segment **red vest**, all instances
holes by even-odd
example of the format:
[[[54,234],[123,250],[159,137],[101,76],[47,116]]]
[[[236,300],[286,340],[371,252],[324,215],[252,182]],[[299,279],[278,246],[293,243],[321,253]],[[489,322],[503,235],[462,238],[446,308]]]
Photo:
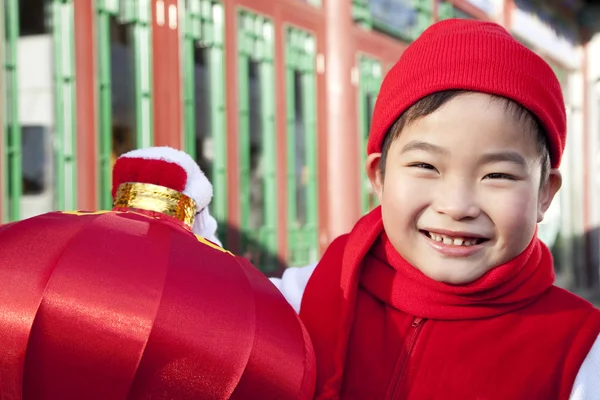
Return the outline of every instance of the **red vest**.
[[[500,315],[487,318],[452,320],[418,318],[393,307],[371,293],[359,278],[351,327],[343,317],[349,300],[342,283],[348,279],[342,267],[350,253],[361,252],[347,245],[357,233],[356,226],[352,233],[336,239],[329,248],[309,281],[303,296],[300,315],[311,336],[317,359],[317,399],[476,399],[497,400],[513,399],[568,399],[576,376],[582,363],[600,332],[600,312],[587,302],[562,289],[551,286],[525,307]],[[345,329],[349,332],[347,347],[341,349],[340,332]],[[340,351],[345,354],[342,369],[338,368]],[[359,230],[361,240],[368,241],[367,235]],[[367,218],[356,225],[370,223]]]

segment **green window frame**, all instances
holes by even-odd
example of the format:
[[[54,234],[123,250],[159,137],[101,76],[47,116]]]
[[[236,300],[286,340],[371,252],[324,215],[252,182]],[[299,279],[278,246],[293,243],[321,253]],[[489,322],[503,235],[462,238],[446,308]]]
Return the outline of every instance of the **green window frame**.
[[[5,91],[5,77],[6,73],[5,62],[5,43],[6,39],[5,22],[5,9],[9,3],[7,1],[0,5],[0,99],[3,99],[0,105],[0,152],[1,150],[0,159],[0,225],[6,220],[8,220],[7,213],[8,196],[6,186],[6,178],[7,164],[5,161],[7,153],[6,148],[7,127],[5,123],[6,107],[5,103],[9,101]]]
[[[74,5],[73,0],[55,0],[52,6],[54,50],[55,111],[55,122],[54,126],[56,141],[55,165],[56,177],[56,208],[60,210],[70,210],[76,208],[76,127],[74,56]]]
[[[302,266],[318,260],[318,203],[316,174],[317,170],[317,147],[316,76],[315,72],[316,42],[314,35],[293,27],[287,27],[285,68],[286,76],[287,134],[288,240],[289,257],[288,266]],[[299,154],[304,161],[298,170],[298,159]],[[299,207],[298,200],[304,202],[304,207]],[[299,186],[304,186],[302,192]]]
[[[377,200],[373,193],[372,188],[364,167],[366,160],[366,151],[370,128],[372,114],[374,109],[375,103],[382,81],[382,65],[380,61],[369,56],[361,55],[358,60],[359,66],[359,94],[358,98],[359,134],[360,159],[362,160],[360,171],[361,186],[361,205],[363,213],[369,212],[373,207],[377,205]]]
[[[209,0],[186,0],[181,12],[181,16],[183,35],[182,61],[183,65],[184,129],[184,147],[187,153],[197,160],[199,156],[196,152],[196,108],[194,62],[194,53],[197,46],[203,47],[206,51],[209,82],[209,105],[210,125],[208,134],[214,145],[214,157],[212,161],[212,172],[209,178],[213,185],[214,198],[211,202],[211,213],[218,222],[218,237],[225,243],[227,212],[227,135],[226,122],[224,26],[224,7],[221,2]]]
[[[2,30],[0,30],[2,34],[3,66],[3,86],[2,100],[3,107],[4,153],[2,171],[5,184],[5,197],[3,201],[3,222],[15,221],[20,218],[20,200],[22,193],[22,170],[21,128],[19,123],[18,102],[17,57],[17,43],[19,35],[19,29],[18,0],[4,0],[0,7]]]
[[[54,71],[54,124],[53,129],[56,142],[52,152],[54,160],[54,208],[62,210],[75,208],[76,201],[75,148],[75,121],[74,40],[73,31],[74,17],[72,0],[54,0],[51,5]],[[5,196],[2,213],[4,222],[19,220],[21,216],[21,199],[23,195],[22,176],[22,135],[18,108],[19,99],[17,69],[17,49],[19,37],[19,0],[7,0],[0,9],[0,21],[2,36],[1,44],[4,62],[2,70],[3,92],[3,109],[5,150],[4,162],[1,167],[4,174],[2,178],[6,184]]]
[[[99,203],[101,208],[106,209],[112,208],[111,186],[112,182],[111,174],[112,170],[111,160],[112,140],[112,109],[110,35],[110,16],[116,17],[120,23],[131,24],[133,31],[134,63],[135,123],[135,144],[137,148],[147,147],[153,145],[152,98],[152,75],[151,14],[151,0],[97,0],[98,48],[99,114]]]
[[[274,61],[274,32],[272,20],[240,8],[238,12],[238,50],[239,120],[240,199],[241,215],[240,227],[241,231],[241,246],[242,254],[252,254],[258,251],[258,256],[249,257],[256,266],[266,273],[277,269],[277,203],[276,180],[276,155]],[[251,115],[253,111],[259,113],[260,129],[260,138],[259,143],[261,150],[257,169],[261,170],[262,176],[260,180],[252,182],[251,149]],[[262,199],[262,220],[259,226],[252,226],[251,214],[256,214],[252,209],[251,185],[261,184],[262,187],[252,189],[261,193]],[[259,81],[260,104],[250,104],[251,86],[251,62]]]

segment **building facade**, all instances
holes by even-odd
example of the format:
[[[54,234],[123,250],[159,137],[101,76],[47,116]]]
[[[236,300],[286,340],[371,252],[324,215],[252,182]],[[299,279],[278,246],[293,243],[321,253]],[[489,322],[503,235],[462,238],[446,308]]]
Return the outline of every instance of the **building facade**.
[[[382,78],[411,41],[435,21],[448,18],[474,18],[499,22],[552,65],[563,85],[569,118],[569,141],[563,169],[565,184],[560,197],[540,228],[540,235],[554,250],[560,284],[572,288],[597,289],[598,252],[596,227],[600,225],[600,186],[597,161],[600,150],[599,66],[590,49],[599,47],[597,38],[585,45],[574,6],[531,0],[30,0],[5,0],[0,8],[2,88],[0,120],[0,221],[18,220],[55,209],[110,209],[111,168],[117,156],[131,149],[153,145],[166,145],[189,151],[212,181],[216,190],[211,211],[220,223],[220,235],[228,249],[247,256],[267,273],[277,273],[282,266],[303,265],[316,260],[336,236],[349,230],[360,216],[377,204],[363,169],[371,114]]]

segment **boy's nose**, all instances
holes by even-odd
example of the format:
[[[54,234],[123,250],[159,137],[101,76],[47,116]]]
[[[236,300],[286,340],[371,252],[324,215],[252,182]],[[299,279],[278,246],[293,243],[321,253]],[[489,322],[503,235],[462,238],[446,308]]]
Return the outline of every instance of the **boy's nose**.
[[[475,197],[474,191],[466,185],[457,184],[448,182],[437,189],[434,195],[433,209],[438,213],[446,215],[455,220],[474,219],[478,217],[481,211]]]

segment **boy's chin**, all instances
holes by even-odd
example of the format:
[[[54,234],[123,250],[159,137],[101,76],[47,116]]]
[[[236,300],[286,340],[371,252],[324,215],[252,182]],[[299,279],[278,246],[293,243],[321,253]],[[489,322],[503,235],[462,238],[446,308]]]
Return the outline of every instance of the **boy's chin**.
[[[421,268],[417,267],[424,275],[433,280],[450,285],[458,286],[470,284],[483,276],[489,269],[482,268],[482,269],[475,268],[471,269],[463,268],[456,268],[454,269],[450,266],[446,265],[439,268],[432,267],[426,268]]]

